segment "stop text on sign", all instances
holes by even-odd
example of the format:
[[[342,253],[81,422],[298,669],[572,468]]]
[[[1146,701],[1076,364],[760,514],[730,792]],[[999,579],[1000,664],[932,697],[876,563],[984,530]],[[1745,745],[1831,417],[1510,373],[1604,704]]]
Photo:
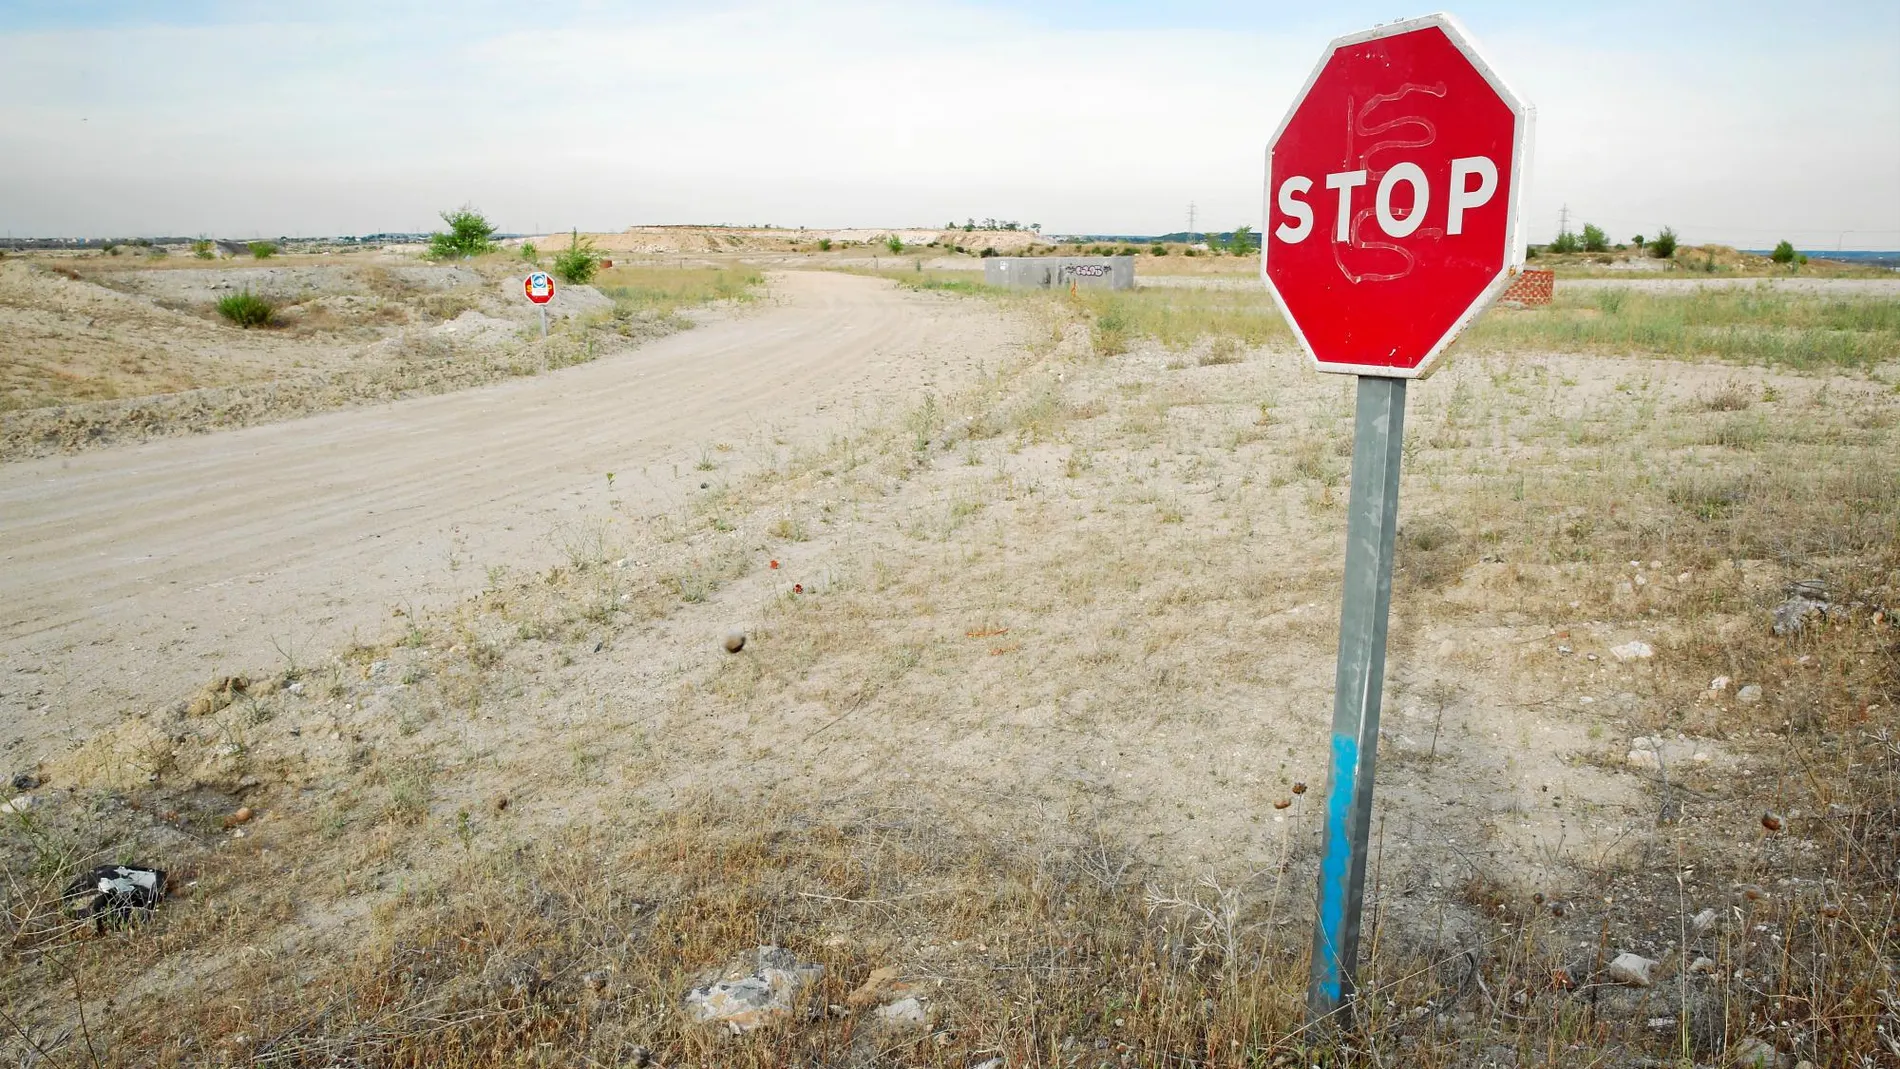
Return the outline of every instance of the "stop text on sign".
[[[1519,218],[1534,117],[1531,107],[1507,86],[1454,19],[1440,14],[1383,26],[1332,40],[1266,147],[1260,274],[1318,371],[1409,378],[1428,374],[1454,339],[1508,283],[1524,258]]]
[[[1380,179],[1373,197],[1373,217],[1386,235],[1396,238],[1410,237],[1426,219],[1434,204],[1428,173],[1416,163],[1402,161],[1388,168]],[[1460,236],[1464,231],[1466,212],[1489,205],[1498,188],[1498,167],[1492,159],[1483,155],[1452,159],[1447,191],[1444,199],[1443,234]],[[1293,174],[1280,184],[1277,197],[1279,211],[1289,218],[1274,229],[1274,237],[1283,242],[1297,245],[1312,234],[1315,222],[1314,206],[1308,199],[1314,188],[1313,177]],[[1369,182],[1370,170],[1362,168],[1325,174],[1323,186],[1335,196],[1333,240],[1344,244],[1354,240],[1355,193]],[[1402,211],[1397,193],[1401,186],[1408,190]]]

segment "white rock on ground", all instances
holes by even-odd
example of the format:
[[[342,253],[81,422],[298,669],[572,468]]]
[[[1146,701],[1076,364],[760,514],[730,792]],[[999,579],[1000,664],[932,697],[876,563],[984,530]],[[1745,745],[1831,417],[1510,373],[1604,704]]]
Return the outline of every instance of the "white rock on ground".
[[[1717,911],[1713,908],[1705,908],[1694,916],[1691,922],[1694,929],[1698,934],[1703,934],[1714,928],[1717,918]]]
[[[754,954],[742,956],[714,977],[688,991],[683,1002],[700,1022],[726,1024],[736,1035],[791,1015],[798,996],[822,975],[823,965],[801,962],[791,951],[773,946],[759,946]]]
[[[1622,645],[1611,647],[1609,652],[1619,660],[1624,661],[1639,659],[1648,659],[1654,657],[1654,649],[1648,644],[1639,640],[1633,640]]]
[[[1741,687],[1737,694],[1738,700],[1745,704],[1751,704],[1759,702],[1764,694],[1760,685],[1751,684]]]
[[[1649,987],[1653,982],[1653,972],[1659,964],[1655,961],[1630,952],[1621,954],[1610,963],[1607,969],[1608,974],[1613,980],[1641,987]]]
[[[1653,771],[1659,769],[1661,765],[1660,758],[1656,751],[1649,749],[1631,749],[1626,756],[1626,764],[1635,769]]]
[[[896,1026],[927,1027],[929,1020],[928,1012],[917,997],[908,997],[881,1007],[875,1013],[884,1024]]]

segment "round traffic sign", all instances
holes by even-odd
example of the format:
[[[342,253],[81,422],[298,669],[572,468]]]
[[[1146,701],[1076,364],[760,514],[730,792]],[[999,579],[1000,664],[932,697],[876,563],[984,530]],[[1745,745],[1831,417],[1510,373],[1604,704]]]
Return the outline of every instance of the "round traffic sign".
[[[550,275],[544,272],[533,272],[524,279],[524,289],[527,297],[530,301],[539,305],[545,305],[553,299],[555,291],[554,281]]]
[[[1453,18],[1434,14],[1339,38],[1330,44],[1268,145],[1261,273],[1308,355],[1322,371],[1409,378],[1428,374],[1435,360],[1515,273],[1524,258],[1518,221],[1534,110],[1504,84]]]

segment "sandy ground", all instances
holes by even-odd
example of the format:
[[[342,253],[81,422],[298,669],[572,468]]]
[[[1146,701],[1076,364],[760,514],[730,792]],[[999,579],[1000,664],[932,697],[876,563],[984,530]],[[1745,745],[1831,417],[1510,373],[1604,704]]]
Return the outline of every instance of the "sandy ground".
[[[798,273],[775,278],[770,305],[585,367],[487,388],[194,438],[0,467],[0,742],[12,764],[28,765],[58,739],[82,739],[125,711],[184,694],[223,667],[319,656],[348,638],[379,636],[398,606],[409,611],[454,601],[479,588],[490,565],[537,569],[555,561],[591,516],[614,505],[639,511],[670,509],[744,460],[746,443],[853,419],[960,377],[1013,342],[1015,326],[975,303],[899,292],[888,283],[838,275]],[[740,447],[716,476],[695,469],[721,446]]]

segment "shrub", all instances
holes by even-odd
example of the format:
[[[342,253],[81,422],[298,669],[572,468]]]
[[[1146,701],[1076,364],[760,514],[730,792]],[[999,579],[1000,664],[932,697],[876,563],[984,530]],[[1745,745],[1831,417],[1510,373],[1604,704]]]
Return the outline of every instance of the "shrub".
[[[1256,250],[1256,237],[1251,226],[1242,225],[1235,228],[1228,242],[1229,250],[1236,255],[1245,255]]]
[[[1164,256],[1168,254],[1168,248],[1163,244],[1157,243],[1150,246],[1150,254],[1157,256]]]
[[[163,246],[155,245],[151,245],[147,250],[148,257],[154,259],[161,259],[166,257],[170,254]]]
[[[889,234],[884,243],[887,249],[893,254],[901,253],[905,245],[897,234]]]
[[[1642,249],[1645,245],[1645,236],[1641,234],[1637,234],[1631,239],[1631,243],[1635,245],[1638,249]]]
[[[820,251],[830,251],[832,248],[832,241],[828,238],[820,238],[817,244]]]
[[[1797,252],[1789,241],[1783,240],[1777,244],[1771,255],[1771,259],[1777,264],[1794,264]]]
[[[275,305],[266,298],[258,296],[247,289],[239,293],[228,295],[218,300],[216,307],[220,315],[235,325],[246,328],[269,325],[275,313]]]
[[[248,243],[247,249],[255,259],[262,260],[270,258],[278,252],[278,248],[273,243],[265,241],[255,241]]]
[[[214,243],[207,239],[200,239],[192,242],[190,247],[193,255],[199,259],[209,260],[214,258]]]
[[[1547,247],[1547,251],[1561,254],[1574,253],[1580,250],[1581,243],[1578,237],[1573,233],[1566,230],[1561,232]]]
[[[429,256],[436,259],[467,257],[485,254],[494,251],[497,247],[492,240],[494,229],[480,212],[470,204],[451,212],[441,212],[440,216],[449,227],[448,232],[431,233]]]
[[[572,284],[586,284],[592,280],[599,266],[598,251],[591,239],[581,239],[576,228],[572,234],[569,248],[556,254],[553,267],[554,274],[563,281]]]
[[[998,255],[996,249],[993,247],[985,247],[980,254],[982,258],[990,258]]]
[[[539,258],[538,250],[533,243],[524,241],[520,249],[520,254],[523,260],[531,264],[538,264]]]
[[[1677,238],[1673,230],[1668,227],[1664,227],[1649,245],[1650,252],[1655,258],[1669,259],[1674,256],[1677,246]]]
[[[1608,243],[1605,232],[1595,225],[1586,223],[1583,228],[1582,237],[1582,247],[1585,252],[1602,252],[1607,250]]]

